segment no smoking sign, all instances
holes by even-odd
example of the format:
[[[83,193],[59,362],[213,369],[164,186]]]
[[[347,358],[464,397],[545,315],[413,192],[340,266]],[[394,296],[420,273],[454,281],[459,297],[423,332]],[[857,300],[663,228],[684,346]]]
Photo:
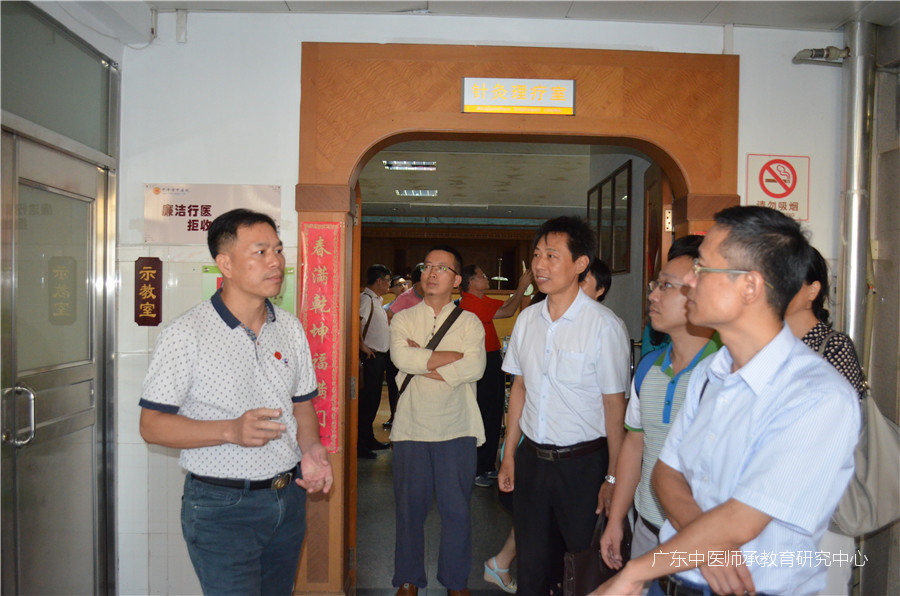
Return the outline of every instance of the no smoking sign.
[[[771,207],[778,210],[795,219],[804,221],[809,219],[809,157],[801,156],[788,156],[753,154],[747,154],[747,187],[746,192],[747,204]]]

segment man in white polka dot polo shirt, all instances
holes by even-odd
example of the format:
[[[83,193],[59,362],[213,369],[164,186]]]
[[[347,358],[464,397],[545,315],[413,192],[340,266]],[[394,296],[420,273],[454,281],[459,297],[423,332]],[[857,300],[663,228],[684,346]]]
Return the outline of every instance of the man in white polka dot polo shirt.
[[[279,293],[283,279],[285,260],[274,222],[269,216],[241,208],[216,217],[208,231],[208,245],[225,281],[214,297],[190,310],[169,324],[160,334],[143,387],[140,426],[142,437],[149,443],[181,449],[180,465],[187,471],[182,502],[182,527],[188,550],[205,595],[291,594],[305,531],[305,494],[332,489],[333,477],[327,453],[320,442],[318,420],[311,401],[318,391],[305,332],[297,318],[268,301]]]

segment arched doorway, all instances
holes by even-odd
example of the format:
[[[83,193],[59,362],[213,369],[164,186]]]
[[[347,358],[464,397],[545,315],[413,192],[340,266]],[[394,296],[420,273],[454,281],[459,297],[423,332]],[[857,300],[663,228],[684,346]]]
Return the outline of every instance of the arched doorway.
[[[325,230],[331,242],[332,326],[320,360],[331,381],[322,386],[323,435],[328,435],[336,477],[333,497],[309,502],[309,532],[296,583],[298,593],[347,593],[354,581],[356,462],[351,442],[355,422],[356,362],[358,334],[354,330],[358,298],[353,291],[360,264],[351,257],[359,249],[356,182],[365,163],[382,148],[403,140],[478,140],[574,143],[605,143],[634,147],[654,159],[672,183],[675,231],[680,235],[705,228],[717,210],[737,203],[738,58],[734,56],[539,48],[303,43],[299,181],[296,191],[303,269],[314,241],[313,230]],[[574,116],[549,116],[461,113],[462,79],[467,77],[574,80],[577,87]],[[321,302],[313,313],[314,277],[307,270],[300,276],[301,320],[321,313]]]

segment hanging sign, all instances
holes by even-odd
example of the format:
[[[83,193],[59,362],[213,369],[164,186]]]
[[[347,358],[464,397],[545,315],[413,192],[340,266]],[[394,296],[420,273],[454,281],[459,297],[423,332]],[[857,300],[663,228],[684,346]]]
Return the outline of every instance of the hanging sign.
[[[139,326],[158,326],[162,319],[162,261],[158,258],[142,257],[135,260],[135,271],[134,286],[135,290],[134,317],[135,323]]]
[[[302,222],[300,230],[300,261],[302,265],[300,292],[299,317],[307,336],[318,383],[318,395],[312,400],[319,420],[321,442],[328,452],[333,453],[339,450],[339,387],[342,338],[339,333],[341,307],[340,302],[341,240],[343,224],[332,222]]]
[[[177,184],[165,184],[149,183],[144,185],[144,242],[150,244],[206,244],[208,227],[216,216],[239,207],[264,213],[272,217],[276,226],[280,225],[281,187],[276,185]]]
[[[486,78],[473,78],[465,77],[462,83],[462,113],[492,113],[550,115],[574,115],[575,80]]]
[[[747,163],[747,183],[746,196],[748,205],[766,206],[776,209],[797,220],[806,221],[809,217],[809,156],[791,156],[748,154]]]

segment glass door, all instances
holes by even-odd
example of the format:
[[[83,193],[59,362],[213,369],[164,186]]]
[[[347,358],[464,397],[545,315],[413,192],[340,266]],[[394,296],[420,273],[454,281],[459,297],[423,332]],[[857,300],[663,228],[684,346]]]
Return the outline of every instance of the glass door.
[[[3,594],[97,594],[105,590],[105,543],[103,394],[104,210],[108,172],[97,166],[5,132],[3,136],[2,337],[2,476]]]

